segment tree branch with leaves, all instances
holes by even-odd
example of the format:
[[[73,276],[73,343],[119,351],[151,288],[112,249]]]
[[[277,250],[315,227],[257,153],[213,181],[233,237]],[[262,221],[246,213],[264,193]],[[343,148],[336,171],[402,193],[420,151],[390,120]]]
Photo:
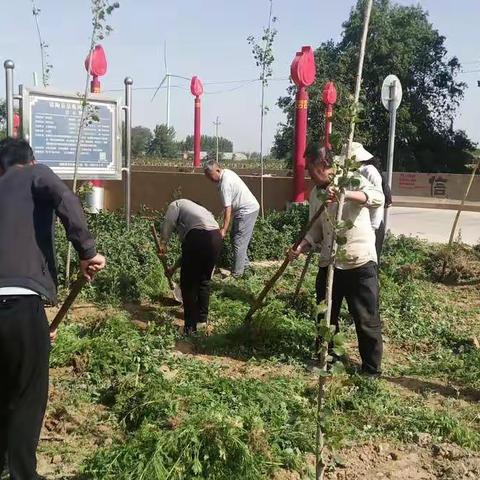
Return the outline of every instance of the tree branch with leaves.
[[[32,0],[32,13],[34,18],[38,39],[40,50],[41,59],[42,75],[42,83],[44,87],[48,87],[49,83],[51,71],[53,67],[49,60],[49,55],[48,51],[49,45],[44,39],[41,32],[39,20],[41,9],[37,7],[35,0]]]
[[[260,68],[261,94],[261,114],[260,137],[260,152],[261,174],[261,202],[260,200],[262,218],[264,215],[264,154],[263,150],[264,138],[264,118],[269,109],[265,104],[265,91],[269,80],[272,76],[273,72],[272,66],[274,61],[273,46],[274,40],[277,34],[277,30],[274,26],[278,19],[273,14],[273,0],[269,0],[269,13],[267,26],[263,30],[263,36],[258,40],[252,35],[247,38],[248,43],[252,48],[252,53],[257,66]]]
[[[90,37],[89,50],[89,61],[83,94],[79,94],[82,106],[79,125],[77,135],[77,139],[75,153],[73,181],[72,189],[77,194],[78,171],[84,131],[86,127],[90,125],[94,122],[98,121],[97,108],[89,102],[89,92],[90,74],[94,49],[97,42],[103,39],[111,33],[113,29],[107,22],[108,17],[112,14],[114,10],[120,7],[119,2],[112,2],[108,0],[91,0],[91,23],[92,29]],[[70,243],[67,251],[66,272],[66,282],[68,287],[70,280],[71,248]]]

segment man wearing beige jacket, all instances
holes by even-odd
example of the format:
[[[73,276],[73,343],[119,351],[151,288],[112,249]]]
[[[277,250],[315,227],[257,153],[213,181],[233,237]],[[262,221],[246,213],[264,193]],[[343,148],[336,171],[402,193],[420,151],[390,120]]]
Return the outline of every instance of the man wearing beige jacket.
[[[354,226],[344,232],[346,242],[343,246],[343,254],[336,258],[332,302],[332,323],[338,329],[338,317],[344,297],[355,323],[362,363],[362,372],[368,375],[378,376],[381,372],[381,363],[383,351],[382,328],[378,308],[378,290],[377,257],[375,245],[375,233],[371,226],[370,209],[382,207],[384,203],[384,196],[381,188],[375,186],[358,173],[350,173],[352,182],[345,192],[345,203],[342,220],[351,222]],[[290,252],[291,258],[295,258],[302,253],[314,247],[320,252],[320,262],[316,285],[318,304],[324,300],[331,241],[333,231],[332,222],[335,218],[338,192],[332,181],[334,177],[334,166],[329,152],[317,146],[309,146],[305,155],[310,175],[315,185],[310,195],[310,218],[320,208],[326,195],[328,204],[326,209],[308,232],[296,250]]]

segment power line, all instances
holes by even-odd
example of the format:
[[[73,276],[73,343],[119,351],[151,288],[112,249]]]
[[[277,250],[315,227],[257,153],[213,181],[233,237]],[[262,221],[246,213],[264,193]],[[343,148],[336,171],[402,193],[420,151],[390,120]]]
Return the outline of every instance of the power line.
[[[146,91],[150,91],[155,90],[159,87],[156,86],[154,87],[133,87],[132,90],[137,90],[142,91],[142,90]],[[122,92],[125,90],[123,89],[105,89],[101,91],[105,93],[110,92]],[[171,85],[170,88],[175,88],[185,90],[189,90],[185,87],[180,85]],[[161,89],[167,89],[167,86],[162,86]]]
[[[258,78],[254,79],[240,80],[212,81],[213,82],[205,82],[204,85],[217,85],[240,84],[234,87],[213,91],[204,91],[204,95],[213,95],[232,92],[238,90],[247,86],[262,81]],[[154,87],[134,87],[133,90],[144,91],[150,91],[157,90],[158,86]],[[269,81],[285,81],[289,80],[289,77],[270,78]],[[171,88],[175,88],[188,91],[190,89],[181,85],[171,85]],[[103,92],[121,92],[125,89],[108,89]],[[170,75],[173,77],[180,78],[180,79],[191,80],[187,77],[175,75]],[[168,86],[161,86],[160,89],[166,89]]]

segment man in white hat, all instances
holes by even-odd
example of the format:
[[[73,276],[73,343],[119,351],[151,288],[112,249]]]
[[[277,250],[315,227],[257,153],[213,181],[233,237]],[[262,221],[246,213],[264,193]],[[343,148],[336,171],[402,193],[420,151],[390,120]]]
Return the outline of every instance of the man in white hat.
[[[378,273],[374,231],[371,227],[369,210],[381,207],[384,202],[384,196],[380,187],[375,186],[357,172],[348,174],[351,181],[345,192],[345,204],[341,220],[353,223],[353,228],[346,230],[343,255],[337,257],[334,261],[335,267],[332,296],[332,325],[339,331],[338,321],[342,303],[345,298],[355,324],[362,363],[362,372],[367,375],[378,376],[381,372],[381,364],[383,352],[382,325],[378,309]],[[330,151],[320,147],[316,142],[308,145],[305,155],[310,176],[315,186],[310,193],[310,218],[318,211],[327,195],[327,206],[295,250],[290,250],[289,255],[291,260],[315,247],[319,253],[319,269],[316,282],[317,302],[321,303],[325,299],[327,272],[331,257],[331,240],[333,233],[333,227],[331,219],[335,217],[338,189],[331,183],[336,171]]]
[[[372,227],[375,231],[376,241],[377,261],[380,262],[380,257],[383,245],[385,235],[384,212],[384,208],[388,208],[391,204],[392,200],[390,188],[382,173],[380,158],[376,157],[366,150],[360,142],[353,142],[350,157],[355,159],[355,161],[361,164],[357,171],[375,186],[381,188],[385,197],[385,205],[374,209],[370,209],[370,215]],[[346,145],[343,149],[346,150]]]

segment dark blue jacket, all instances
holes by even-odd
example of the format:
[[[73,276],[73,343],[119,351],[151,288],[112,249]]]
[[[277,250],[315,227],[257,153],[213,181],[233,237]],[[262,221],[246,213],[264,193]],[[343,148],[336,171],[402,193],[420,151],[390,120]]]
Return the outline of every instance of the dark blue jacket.
[[[37,164],[25,166],[11,166],[4,175],[0,177],[0,287],[23,287],[35,291],[52,303],[56,303],[57,283],[57,271],[54,240],[55,213],[59,217],[66,231],[67,237],[72,243],[79,255],[80,259],[89,259],[96,255],[95,242],[88,229],[79,199],[51,169],[44,165]]]

